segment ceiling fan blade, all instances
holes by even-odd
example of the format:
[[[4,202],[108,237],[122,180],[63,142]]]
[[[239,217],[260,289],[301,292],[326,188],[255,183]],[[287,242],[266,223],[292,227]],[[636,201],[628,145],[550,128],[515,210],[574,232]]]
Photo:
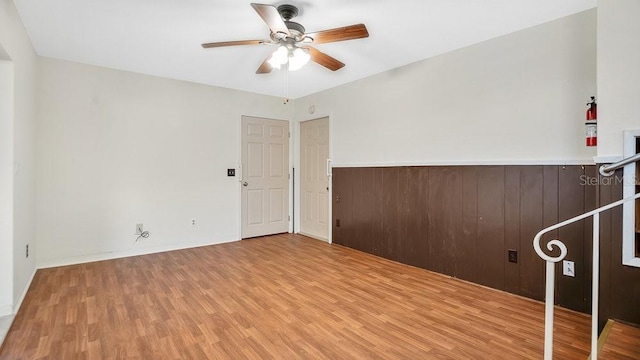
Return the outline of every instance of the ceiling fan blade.
[[[256,72],[256,74],[265,74],[270,73],[273,69],[271,65],[265,60],[260,66]]]
[[[270,53],[263,62],[258,69],[257,68],[256,74],[265,74],[270,73],[273,69],[273,67],[268,62],[268,61],[271,57],[273,54],[274,53]]]
[[[223,47],[227,46],[248,45],[259,45],[265,43],[265,41],[263,40],[242,40],[240,41],[230,41],[222,42],[206,43],[202,44],[203,49],[204,48],[208,48]]]
[[[289,30],[282,19],[276,7],[271,5],[263,4],[251,3],[251,5],[254,9],[257,12],[273,33],[282,33],[290,36]]]
[[[363,23],[354,25],[338,28],[321,31],[313,33],[308,33],[304,35],[312,38],[314,44],[319,44],[363,38],[369,37],[369,35],[365,25]]]
[[[338,70],[345,66],[345,64],[334,58],[312,47],[304,47],[308,50],[311,57],[311,60],[333,71]]]

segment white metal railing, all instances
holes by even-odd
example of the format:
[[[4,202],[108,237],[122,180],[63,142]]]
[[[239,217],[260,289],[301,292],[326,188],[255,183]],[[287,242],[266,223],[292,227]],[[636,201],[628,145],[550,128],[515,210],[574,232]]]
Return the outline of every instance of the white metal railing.
[[[600,174],[604,176],[610,176],[614,174],[615,170],[623,167],[628,164],[636,162],[640,160],[640,153],[636,154],[621,160],[615,163],[607,165],[602,165],[599,169]]]
[[[534,249],[541,258],[547,262],[546,267],[545,321],[544,354],[544,360],[551,360],[553,356],[553,321],[554,299],[555,277],[555,264],[563,260],[566,256],[568,251],[566,245],[559,240],[555,239],[548,242],[546,246],[549,251],[553,250],[554,246],[560,250],[560,255],[555,257],[548,255],[541,249],[540,242],[542,236],[546,233],[560,228],[572,223],[585,219],[589,217],[593,217],[593,259],[592,292],[592,308],[591,347],[591,359],[596,360],[598,351],[597,347],[598,337],[598,297],[599,275],[599,227],[600,213],[618,206],[626,202],[640,198],[640,192],[633,196],[614,202],[544,229],[537,233],[533,240]]]

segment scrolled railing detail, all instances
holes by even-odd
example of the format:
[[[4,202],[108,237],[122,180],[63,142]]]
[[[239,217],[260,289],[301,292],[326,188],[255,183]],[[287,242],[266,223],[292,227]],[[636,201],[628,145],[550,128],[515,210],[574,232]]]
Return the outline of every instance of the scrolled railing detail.
[[[546,263],[545,317],[545,327],[544,360],[551,360],[553,352],[553,319],[555,279],[555,264],[561,261],[567,256],[568,252],[566,245],[559,240],[555,239],[548,242],[546,246],[549,251],[553,251],[556,246],[561,252],[559,256],[550,256],[543,251],[540,245],[541,238],[544,234],[589,217],[593,217],[593,246],[592,259],[593,263],[592,270],[592,312],[591,341],[591,360],[597,360],[598,352],[597,346],[598,328],[598,306],[599,302],[598,298],[599,276],[599,231],[600,213],[623,204],[625,202],[640,198],[640,192],[633,196],[614,202],[544,229],[536,234],[533,241],[533,245],[536,252]]]
[[[567,256],[568,250],[565,244],[561,241],[557,239],[551,240],[548,242],[546,246],[549,251],[553,251],[554,246],[558,248],[561,252],[559,256],[554,257],[547,254],[541,249],[540,242],[542,234],[543,233],[539,233],[534,239],[534,248],[537,254],[544,260],[548,262],[556,263],[561,261]]]

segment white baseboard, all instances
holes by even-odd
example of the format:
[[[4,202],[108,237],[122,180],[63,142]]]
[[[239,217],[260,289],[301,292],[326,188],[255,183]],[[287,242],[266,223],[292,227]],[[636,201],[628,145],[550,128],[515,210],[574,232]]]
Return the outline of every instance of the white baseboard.
[[[13,313],[14,315],[18,313],[19,309],[21,306],[33,280],[37,271],[37,267],[31,275],[22,292],[21,295],[16,303],[13,308]]]
[[[100,261],[137,256],[186,249],[220,244],[234,242],[240,240],[222,240],[224,241],[212,242],[207,242],[187,244],[175,244],[158,246],[124,251],[116,251],[68,257],[60,259],[45,259],[38,261],[37,268],[41,269],[79,264]]]
[[[24,288],[20,296],[15,304],[11,305],[4,305],[0,306],[0,317],[12,315],[16,315],[22,303],[35,276],[37,269],[34,270]]]
[[[329,242],[328,239],[308,233],[307,233],[300,231],[298,234],[318,240],[325,242]]]

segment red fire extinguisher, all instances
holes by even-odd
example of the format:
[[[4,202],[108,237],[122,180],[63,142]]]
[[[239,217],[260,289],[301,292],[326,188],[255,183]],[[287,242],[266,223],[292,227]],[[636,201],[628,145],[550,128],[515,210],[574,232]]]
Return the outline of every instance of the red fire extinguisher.
[[[589,107],[586,112],[586,123],[585,121],[586,129],[586,146],[597,146],[597,105],[595,96],[591,96],[591,102],[587,103]]]

